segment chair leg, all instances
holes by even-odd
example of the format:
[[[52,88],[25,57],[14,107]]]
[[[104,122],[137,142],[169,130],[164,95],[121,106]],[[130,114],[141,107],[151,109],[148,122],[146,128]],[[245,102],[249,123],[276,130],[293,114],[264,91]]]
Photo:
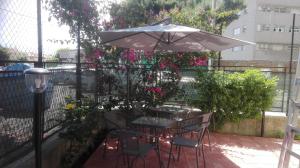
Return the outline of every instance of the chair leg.
[[[118,137],[117,141],[117,145],[116,150],[119,151],[119,149],[120,141]]]
[[[107,138],[105,138],[104,143],[104,149],[102,157],[105,158],[106,157],[107,147],[107,140],[108,142]]]
[[[137,156],[133,159],[132,160],[129,168],[133,168],[134,164],[134,163],[138,158],[138,156]]]
[[[124,165],[126,165],[126,160],[125,155],[122,156],[123,164]]]
[[[178,154],[177,159],[178,162],[180,157],[181,151],[181,146],[179,146]]]
[[[169,168],[170,161],[171,157],[173,144],[171,142],[171,145],[169,155],[168,161],[167,168]]]
[[[126,155],[127,164],[128,168],[130,168],[130,160],[129,155]]]
[[[204,150],[203,146],[204,148],[203,143],[201,146],[202,150],[201,148],[202,154],[202,155],[204,163],[204,168],[206,167],[206,163],[204,155]]]
[[[118,167],[119,160],[122,155],[123,158],[123,155],[121,154],[119,154],[116,161],[116,164],[115,168],[119,168]]]
[[[199,149],[195,148],[196,154],[196,162],[197,168],[199,167],[198,164],[198,150]]]
[[[144,157],[143,159],[142,157],[143,161],[144,168],[146,168],[146,165]]]
[[[208,128],[205,129],[205,130],[207,133],[208,137],[209,147],[210,151],[212,151],[211,146],[210,137],[210,133]]]

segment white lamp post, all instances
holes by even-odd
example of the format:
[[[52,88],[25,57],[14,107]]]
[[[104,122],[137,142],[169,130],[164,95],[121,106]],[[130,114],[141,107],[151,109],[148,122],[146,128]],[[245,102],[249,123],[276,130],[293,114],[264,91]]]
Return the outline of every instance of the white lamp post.
[[[35,167],[37,168],[41,168],[42,166],[41,159],[42,161],[42,138],[43,132],[42,127],[43,129],[42,120],[42,115],[41,115],[44,109],[43,108],[43,93],[46,89],[48,85],[48,80],[50,72],[48,70],[41,68],[33,68],[29,69],[24,72],[25,76],[25,80],[27,88],[33,93],[34,93],[34,108],[33,129],[33,139],[35,150]]]

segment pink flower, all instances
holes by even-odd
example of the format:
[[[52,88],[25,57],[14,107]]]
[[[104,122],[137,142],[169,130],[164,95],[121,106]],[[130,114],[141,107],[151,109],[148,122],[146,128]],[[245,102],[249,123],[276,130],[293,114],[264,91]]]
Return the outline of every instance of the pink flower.
[[[96,50],[95,48],[93,55],[96,57],[94,58],[99,58],[103,56],[104,54],[102,50],[101,52],[101,50],[97,48]]]
[[[165,69],[167,66],[165,63],[161,62],[159,64],[160,69]]]
[[[159,87],[155,87],[154,90],[155,93],[161,93],[161,88]]]
[[[160,59],[159,65],[160,69],[164,69],[170,64],[168,60],[164,59],[162,59],[161,61]]]
[[[207,58],[205,57],[195,57],[190,60],[190,65],[193,66],[207,66]]]
[[[144,89],[146,90],[144,91],[149,91],[155,93],[161,93],[162,91],[161,87],[149,87]]]
[[[123,53],[123,58],[128,59],[130,63],[133,63],[137,61],[137,59],[134,49],[128,49],[130,50],[125,50]]]

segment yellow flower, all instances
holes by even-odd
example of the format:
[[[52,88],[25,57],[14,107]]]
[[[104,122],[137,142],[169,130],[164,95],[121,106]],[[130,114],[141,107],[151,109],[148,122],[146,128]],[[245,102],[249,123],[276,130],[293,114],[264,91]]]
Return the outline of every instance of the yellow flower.
[[[75,104],[71,103],[67,103],[69,104],[66,104],[65,109],[70,110],[76,109],[75,108]]]

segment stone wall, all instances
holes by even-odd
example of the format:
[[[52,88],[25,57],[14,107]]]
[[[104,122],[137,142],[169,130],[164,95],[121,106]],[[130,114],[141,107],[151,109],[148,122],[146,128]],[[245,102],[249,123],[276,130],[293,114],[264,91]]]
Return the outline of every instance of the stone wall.
[[[261,118],[257,118],[259,119],[249,119],[243,120],[239,123],[225,123],[225,125],[220,129],[216,132],[225,133],[253,136],[260,136],[261,134]],[[264,136],[267,137],[272,137],[279,138],[283,137],[286,124],[287,120],[285,113],[273,112],[266,112],[265,123]]]

